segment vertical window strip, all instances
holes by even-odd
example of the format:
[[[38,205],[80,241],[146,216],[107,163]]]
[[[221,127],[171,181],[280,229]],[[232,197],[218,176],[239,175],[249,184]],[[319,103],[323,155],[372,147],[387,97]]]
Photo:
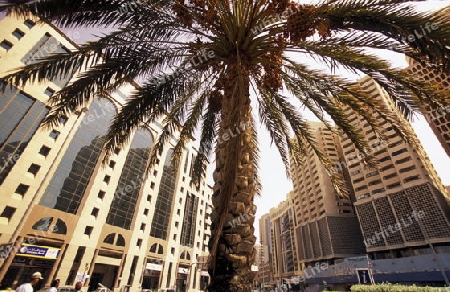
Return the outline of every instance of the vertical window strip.
[[[1,94],[0,123],[4,126],[0,135],[0,183],[2,183],[13,167],[23,152],[44,118],[48,112],[48,108],[43,103],[28,96],[16,88],[12,89]]]

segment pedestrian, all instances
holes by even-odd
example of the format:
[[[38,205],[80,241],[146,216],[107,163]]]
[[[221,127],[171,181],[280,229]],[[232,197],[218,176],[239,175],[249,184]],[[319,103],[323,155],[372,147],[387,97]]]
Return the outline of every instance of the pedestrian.
[[[81,281],[78,281],[75,285],[75,291],[77,292],[81,292],[81,291],[83,284]]]
[[[49,292],[57,292],[57,287],[59,286],[60,280],[58,279],[53,280],[51,283],[51,287],[46,291]]]
[[[33,292],[33,287],[37,285],[41,279],[43,279],[41,274],[40,272],[36,272],[31,275],[31,279],[30,282],[20,285],[15,291],[18,292]]]

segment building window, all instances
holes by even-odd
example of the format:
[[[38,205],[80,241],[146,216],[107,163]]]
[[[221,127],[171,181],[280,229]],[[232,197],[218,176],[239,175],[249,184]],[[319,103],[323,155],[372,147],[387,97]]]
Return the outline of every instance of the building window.
[[[84,234],[90,236],[93,230],[93,227],[91,226],[86,226],[85,229]]]
[[[59,119],[59,124],[64,125],[65,125],[68,119],[68,117],[66,116],[61,116]]]
[[[41,205],[68,213],[76,214],[80,205],[100,157],[108,128],[111,120],[115,113],[113,110],[104,110],[106,108],[113,108],[112,102],[105,98],[95,98],[89,109],[90,113],[94,112],[101,113],[103,109],[104,115],[95,115],[95,123],[86,123],[87,119],[91,120],[92,115],[86,114],[82,119],[83,127],[78,128],[73,137],[72,141],[64,153],[44,193],[40,202]]]
[[[24,21],[25,26],[29,28],[30,29],[35,26],[35,22],[29,19],[28,19]]]
[[[140,230],[144,231],[146,226],[145,222],[144,224],[143,222],[140,227]]]
[[[403,148],[399,150],[392,153],[392,156],[396,156],[406,152],[409,151],[405,148]]]
[[[91,214],[93,216],[96,218],[97,218],[99,211],[99,209],[97,208],[93,208]]]
[[[98,198],[103,199],[106,193],[105,192],[105,191],[100,190],[98,193]]]
[[[11,220],[11,219],[14,214],[16,210],[17,209],[9,206],[6,206],[3,211],[0,215],[0,217],[3,217],[9,219],[7,220]]]
[[[32,175],[36,175],[40,169],[40,165],[35,164],[31,164],[28,170],[28,172],[34,174]]]
[[[150,210],[146,208],[146,210],[145,208],[143,214],[147,216],[149,211]]]
[[[138,239],[137,242],[136,246],[138,246],[140,248],[142,244],[142,239]]]
[[[153,182],[152,181],[150,186],[152,190],[153,189],[155,188],[155,183]]]
[[[55,130],[52,130],[49,135],[49,137],[50,137],[55,140],[57,139],[60,134],[60,132]]]
[[[23,153],[29,142],[37,130],[48,111],[44,103],[38,101],[25,94],[17,88],[12,86],[5,87],[4,83],[0,82],[0,123],[1,127],[0,134],[0,156],[5,159],[0,170],[0,185],[12,169],[22,153]]]
[[[130,145],[130,149],[127,154],[120,178],[116,189],[116,193],[126,193],[126,195],[116,196],[112,201],[106,222],[111,225],[120,227],[126,229],[130,229],[135,212],[140,190],[143,184],[143,178],[146,172],[147,162],[150,152],[150,148],[153,143],[153,139],[149,130],[141,126],[136,132]]]
[[[109,184],[110,182],[111,176],[107,175],[106,174],[103,180],[106,184]]]
[[[83,246],[79,246],[81,247],[78,247],[76,254],[74,258],[74,262],[76,263],[80,263],[84,255],[85,251],[86,248]]]
[[[55,92],[55,90],[51,89],[53,88],[47,87],[44,92],[44,94],[48,96],[49,97],[51,97]]]
[[[48,155],[51,149],[51,148],[48,147],[44,145],[45,146],[42,146],[39,152],[39,154],[40,154],[45,157]]]
[[[109,167],[112,169],[114,169],[116,162],[112,160],[109,162]]]
[[[406,183],[420,179],[420,176],[418,175],[414,176],[412,176],[408,177],[403,180],[404,182],[405,183]]]
[[[22,196],[26,194],[29,188],[29,185],[19,184],[20,185],[16,188],[15,193],[22,195]]]
[[[197,212],[199,199],[193,194],[187,194],[185,204],[183,222],[181,233],[181,240],[180,244],[186,246],[192,246],[195,238],[195,223],[197,219]]]
[[[19,29],[17,28],[13,31],[12,35],[18,39],[19,41],[25,34],[25,33]]]
[[[150,202],[151,202],[151,197],[152,199],[151,195],[148,195],[147,197],[147,201]]]
[[[9,50],[13,47],[13,44],[10,42],[6,40],[3,40],[0,44],[0,46],[4,49],[8,51]]]

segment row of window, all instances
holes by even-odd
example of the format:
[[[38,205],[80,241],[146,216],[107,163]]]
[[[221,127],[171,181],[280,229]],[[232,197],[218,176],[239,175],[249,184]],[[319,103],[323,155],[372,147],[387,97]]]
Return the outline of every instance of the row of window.
[[[12,36],[13,36],[19,40],[25,36],[25,32],[18,28],[17,28],[12,32]],[[7,51],[11,49],[13,46],[13,44],[9,41],[5,39],[0,43],[0,47],[1,47]],[[24,21],[24,25],[30,29],[35,25],[35,22],[31,20],[28,19]]]

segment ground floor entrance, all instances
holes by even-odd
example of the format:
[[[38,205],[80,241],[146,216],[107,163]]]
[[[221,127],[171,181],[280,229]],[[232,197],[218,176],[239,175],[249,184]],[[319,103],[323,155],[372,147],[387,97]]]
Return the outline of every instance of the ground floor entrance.
[[[113,265],[101,264],[95,264],[94,269],[92,275],[88,276],[90,277],[89,282],[89,291],[93,291],[97,289],[103,285],[103,286],[107,287],[112,290],[114,286],[114,282],[117,276],[118,271],[118,267]]]
[[[35,272],[41,272],[44,278],[49,274],[53,266],[54,262],[53,260],[48,260],[31,258],[27,257],[16,256],[13,261],[5,275],[3,280],[0,286],[0,290],[7,289],[9,288],[14,289],[24,283],[30,281],[31,275]],[[40,281],[35,288],[40,289],[40,285],[44,285],[44,281]]]
[[[142,289],[155,290],[157,290],[159,287],[160,271],[149,270],[145,270],[142,283]]]

